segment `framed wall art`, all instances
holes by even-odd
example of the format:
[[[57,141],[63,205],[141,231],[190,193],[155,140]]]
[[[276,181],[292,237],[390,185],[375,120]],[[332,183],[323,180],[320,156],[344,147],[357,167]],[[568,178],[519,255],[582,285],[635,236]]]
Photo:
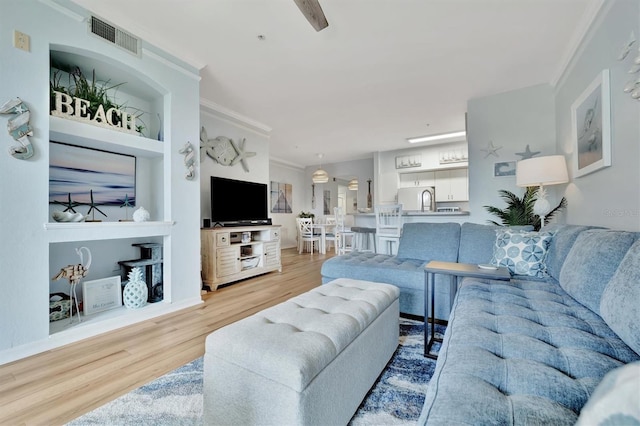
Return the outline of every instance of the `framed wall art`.
[[[270,195],[271,201],[271,213],[292,213],[292,184],[283,183],[271,181],[271,191]]]
[[[136,174],[136,157],[127,155],[50,141],[49,184],[49,203],[65,203],[69,197],[76,203],[84,205],[91,203],[90,195],[92,191],[95,205],[123,205],[123,200],[127,199],[130,206],[135,206]]]
[[[83,310],[85,315],[89,315],[116,308],[122,306],[122,299],[121,280],[120,276],[114,276],[100,279],[82,282],[83,296]]]
[[[603,70],[599,75],[572,104],[571,110],[573,129],[574,157],[574,177],[580,177],[594,172],[611,165],[611,128],[610,103],[609,70]]]
[[[498,162],[494,163],[494,177],[501,177],[516,176],[516,161],[506,161],[504,162]]]

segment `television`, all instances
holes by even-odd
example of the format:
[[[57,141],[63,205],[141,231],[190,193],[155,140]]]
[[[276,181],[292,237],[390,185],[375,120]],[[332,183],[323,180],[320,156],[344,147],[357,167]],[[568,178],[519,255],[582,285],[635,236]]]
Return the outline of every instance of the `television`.
[[[268,189],[267,184],[237,180],[219,177],[211,176],[210,181],[211,205],[211,226],[238,226],[271,224],[271,220],[268,216]]]

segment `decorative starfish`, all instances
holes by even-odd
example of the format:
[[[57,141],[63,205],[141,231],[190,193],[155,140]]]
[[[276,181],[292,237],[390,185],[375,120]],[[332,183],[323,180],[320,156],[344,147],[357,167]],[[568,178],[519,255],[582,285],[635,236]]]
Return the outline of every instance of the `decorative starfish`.
[[[62,212],[72,211],[70,212],[76,213],[75,209],[73,208],[82,204],[71,200],[71,196],[69,192],[68,195],[68,200],[67,202],[55,201],[52,203],[62,205],[66,207],[64,211]]]
[[[117,200],[120,201],[122,203],[120,207],[120,208],[125,207],[133,207],[133,205],[129,202],[128,195],[129,194],[125,194],[125,199],[123,200]]]
[[[497,151],[503,147],[496,147],[494,146],[492,141],[489,141],[489,143],[486,149],[481,149],[481,151],[486,152],[486,154],[484,158],[486,158],[490,155],[494,155],[495,157],[499,157]]]
[[[87,212],[87,216],[94,210],[98,211],[100,213],[104,216],[107,217],[107,215],[99,209],[94,201],[93,193],[91,189],[90,191],[90,199],[91,201],[89,205],[90,207],[89,211]]]
[[[521,160],[528,159],[533,157],[541,153],[540,151],[534,152],[531,151],[528,143],[524,152],[516,153],[516,155],[518,155],[522,157]]]
[[[249,168],[246,159],[255,156],[257,152],[245,152],[245,144],[246,140],[244,137],[239,143],[239,147],[232,139],[231,142],[233,147],[236,151],[237,155],[231,163],[231,167],[236,164],[240,161],[245,172],[249,172]]]
[[[200,162],[204,161],[207,155],[215,161],[214,148],[214,139],[209,139],[205,128],[202,125],[200,135]]]
[[[123,200],[117,200],[119,201],[123,204],[120,205],[120,208],[126,207],[126,214],[125,219],[128,220],[128,208],[133,206],[130,202],[128,198],[128,194],[125,194],[125,199]]]

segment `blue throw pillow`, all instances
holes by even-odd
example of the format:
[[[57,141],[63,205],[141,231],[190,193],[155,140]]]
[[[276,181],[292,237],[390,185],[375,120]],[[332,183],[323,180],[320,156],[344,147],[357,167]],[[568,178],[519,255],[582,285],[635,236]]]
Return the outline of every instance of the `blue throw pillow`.
[[[491,263],[496,266],[507,267],[512,275],[522,275],[542,278],[546,276],[546,267],[544,263],[549,245],[554,234],[547,232],[534,232],[507,230],[497,230]]]

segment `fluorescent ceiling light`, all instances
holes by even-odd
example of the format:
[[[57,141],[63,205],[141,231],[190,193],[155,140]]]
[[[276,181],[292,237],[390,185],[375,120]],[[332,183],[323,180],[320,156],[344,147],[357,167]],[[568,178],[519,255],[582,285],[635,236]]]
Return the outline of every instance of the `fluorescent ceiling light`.
[[[434,141],[459,137],[465,136],[467,132],[463,131],[456,131],[458,132],[453,132],[442,134],[427,136],[417,137],[406,139],[410,143],[416,143]]]

